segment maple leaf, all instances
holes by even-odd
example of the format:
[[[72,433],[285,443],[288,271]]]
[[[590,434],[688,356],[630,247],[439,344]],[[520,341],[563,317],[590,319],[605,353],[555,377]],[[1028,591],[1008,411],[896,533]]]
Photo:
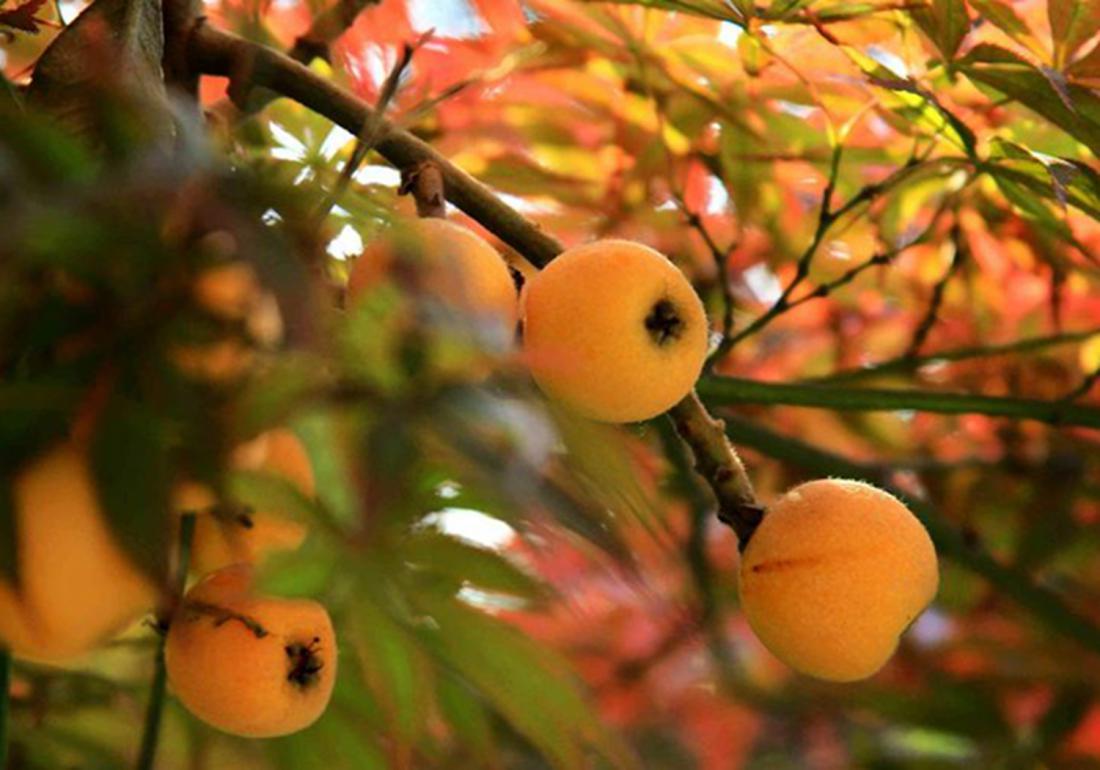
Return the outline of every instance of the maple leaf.
[[[38,10],[45,4],[46,0],[26,0],[28,1],[12,9],[0,12],[0,25],[6,26],[33,34],[37,34],[40,25],[45,22],[35,17]]]

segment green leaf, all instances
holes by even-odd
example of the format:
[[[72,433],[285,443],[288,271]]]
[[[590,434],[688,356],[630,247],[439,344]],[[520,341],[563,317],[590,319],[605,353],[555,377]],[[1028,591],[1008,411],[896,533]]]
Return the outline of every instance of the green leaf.
[[[156,0],[95,0],[77,19],[63,30],[39,58],[28,94],[28,104],[49,113],[70,131],[81,136],[96,136],[105,118],[118,117],[111,114],[115,96],[122,96],[139,108],[133,116],[147,136],[158,138],[171,137],[172,123],[166,104],[161,64],[164,46],[161,4]]]
[[[139,405],[115,399],[100,417],[91,444],[91,468],[101,503],[112,531],[137,564],[150,575],[160,579],[165,572],[170,542],[170,495],[173,471],[166,449],[167,429],[159,415]]]
[[[911,80],[900,76],[862,52],[850,46],[841,46],[842,50],[866,73],[872,84],[887,90],[887,96],[882,100],[885,107],[900,117],[897,127],[902,130],[909,125],[922,128],[931,136],[943,136],[958,147],[966,152],[969,157],[975,157],[976,138],[972,130],[958,117],[946,108],[930,93]]]
[[[1061,70],[1079,48],[1095,35],[1100,28],[1100,0],[1048,0],[1047,4],[1048,18],[1050,23],[1054,47],[1054,68]]]
[[[502,764],[496,747],[493,728],[490,717],[482,702],[466,683],[447,673],[443,673],[438,677],[437,688],[437,698],[441,712],[453,731],[455,736],[469,751],[480,764],[488,767],[499,768]]]
[[[494,709],[560,770],[579,770],[590,767],[587,753],[594,750],[615,768],[633,768],[634,762],[622,742],[602,724],[598,715],[582,694],[567,663],[554,652],[537,644],[514,628],[453,600],[424,595],[416,599],[420,608],[434,620],[437,628],[427,637],[439,655],[464,679],[481,692]]]
[[[964,0],[932,0],[929,4],[911,11],[912,18],[932,41],[947,62],[953,59],[970,28],[970,20]]]
[[[361,595],[355,606],[354,625],[350,634],[366,685],[382,708],[388,732],[393,739],[408,750],[426,729],[426,715],[431,711],[433,682],[428,662],[416,639],[381,606],[373,594],[384,577],[364,579]]]
[[[995,90],[1027,107],[1061,128],[1090,149],[1095,155],[1100,155],[1100,98],[1088,89],[1072,84],[1056,88],[1049,77],[1015,54],[997,46],[983,44],[976,47],[959,61],[960,68],[971,80]]]
[[[453,582],[456,588],[468,585],[482,590],[531,600],[545,595],[545,587],[533,576],[525,572],[500,554],[430,529],[421,529],[414,532],[402,546],[401,557],[414,569]]]

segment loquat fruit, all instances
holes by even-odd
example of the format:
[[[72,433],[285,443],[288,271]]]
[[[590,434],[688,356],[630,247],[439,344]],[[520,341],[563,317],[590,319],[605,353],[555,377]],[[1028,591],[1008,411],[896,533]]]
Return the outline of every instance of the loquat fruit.
[[[252,591],[252,570],[245,565],[236,565],[209,575],[188,592],[170,624],[165,649],[167,676],[173,692],[190,712],[206,723],[225,732],[248,737],[273,737],[305,729],[322,715],[331,697],[337,668],[337,649],[333,627],[327,611],[317,602],[255,596]]]
[[[157,593],[151,581],[133,564],[115,539],[104,518],[86,452],[72,443],[64,443],[46,452],[15,476],[13,487],[16,552],[19,579],[17,587],[0,581],[0,638],[17,656],[42,661],[59,661],[82,654],[110,637],[154,605]]]
[[[407,222],[372,242],[354,264],[350,273],[347,287],[349,300],[353,301],[386,280],[411,283],[414,288],[434,298],[439,298],[451,308],[477,318],[494,319],[512,330],[517,320],[517,294],[514,281],[504,259],[490,244],[468,228],[440,218],[422,218]]]
[[[701,372],[708,346],[708,324],[703,305],[684,275],[660,253],[641,244],[622,240],[602,240],[566,250],[526,284],[523,300],[523,341],[525,357],[535,381],[547,394],[580,414],[599,421],[620,423],[644,420],[659,415],[687,395]]]
[[[205,486],[189,482],[176,487],[174,508],[180,513],[189,512],[196,514],[190,561],[191,569],[198,574],[206,574],[236,563],[257,564],[269,553],[294,550],[301,546],[307,534],[305,525],[294,519],[275,513],[240,509],[220,504],[212,490]],[[261,471],[283,476],[308,497],[315,493],[315,482],[309,458],[300,440],[287,428],[274,428],[236,447],[231,457],[232,466],[240,469]]]
[[[176,490],[175,508],[178,513],[195,513],[195,526],[192,538],[189,567],[195,574],[204,575],[234,564],[258,564],[270,553],[292,551],[300,547],[307,534],[305,525],[293,519],[273,513],[237,509],[219,504],[213,492],[205,486],[189,482],[178,486]]]
[[[829,479],[807,482],[788,491],[770,507],[745,547],[738,575],[742,607],[753,630],[768,649],[789,666],[805,674],[832,681],[854,681],[874,675],[894,653],[901,634],[934,598],[938,587],[937,557],[931,540],[918,519],[894,495],[859,481]]]

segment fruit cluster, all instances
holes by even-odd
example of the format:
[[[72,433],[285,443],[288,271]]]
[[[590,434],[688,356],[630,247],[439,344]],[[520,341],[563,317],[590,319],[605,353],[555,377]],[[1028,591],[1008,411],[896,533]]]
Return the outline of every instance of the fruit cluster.
[[[271,552],[297,548],[307,535],[303,524],[280,513],[249,508],[223,498],[207,485],[184,479],[177,481],[171,501],[177,532],[184,513],[194,517],[189,566],[200,582],[177,603],[165,595],[159,581],[133,561],[132,554],[113,534],[94,467],[92,444],[99,416],[94,397],[71,426],[70,435],[24,462],[13,475],[11,503],[15,580],[0,578],[0,643],[21,659],[55,664],[70,661],[100,646],[158,606],[177,606],[175,613],[159,618],[166,629],[166,669],[173,691],[192,712],[215,727],[245,735],[279,735],[302,728],[321,715],[334,683],[336,645],[331,623],[319,603],[254,596],[251,591],[251,569]],[[234,329],[244,327],[246,334],[221,334],[215,340],[173,345],[167,354],[183,375],[205,387],[221,388],[246,376],[256,365],[253,341],[271,342],[282,332],[278,310],[248,264],[230,261],[197,272],[189,288],[190,300],[197,309]],[[308,498],[315,493],[312,466],[301,441],[286,428],[273,428],[235,448],[228,456],[226,471],[249,471],[280,479]],[[254,632],[243,637],[227,617],[239,618]]]
[[[465,314],[491,318],[510,327],[519,318],[523,359],[534,380],[548,396],[588,419],[614,423],[640,422],[665,412],[690,392],[702,369],[708,349],[709,328],[703,305],[682,273],[661,254],[641,244],[622,240],[603,240],[568,249],[524,284],[517,301],[503,260],[489,244],[469,230],[435,218],[412,222],[398,233],[376,241],[354,264],[348,284],[353,301],[387,278],[407,281],[420,274],[408,264],[425,266],[428,272],[410,282]],[[828,680],[849,681],[874,675],[892,655],[902,632],[932,600],[938,587],[937,557],[924,527],[894,496],[860,481],[817,480],[792,489],[776,501],[746,544],[741,561],[739,587],[744,612],[761,641],[779,658],[800,672]]]

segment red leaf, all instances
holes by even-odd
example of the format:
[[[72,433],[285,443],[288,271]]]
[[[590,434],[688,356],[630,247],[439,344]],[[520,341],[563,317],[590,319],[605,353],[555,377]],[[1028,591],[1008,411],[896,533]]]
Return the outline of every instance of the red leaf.
[[[46,0],[26,0],[28,1],[11,10],[0,12],[0,25],[4,25],[30,33],[35,35],[39,30],[39,25],[45,23],[35,17],[39,9],[45,4]]]

